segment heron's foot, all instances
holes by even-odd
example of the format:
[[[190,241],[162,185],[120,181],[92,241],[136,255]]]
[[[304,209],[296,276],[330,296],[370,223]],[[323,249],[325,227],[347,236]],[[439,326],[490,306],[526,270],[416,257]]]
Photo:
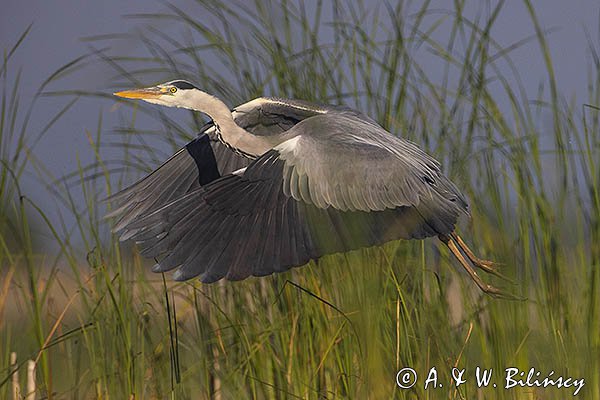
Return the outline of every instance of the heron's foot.
[[[495,262],[496,261],[487,260],[476,257],[469,257],[469,260],[477,267],[487,272],[493,273],[498,271],[499,267],[501,267],[505,265],[506,264]]]
[[[476,267],[488,273],[498,277],[503,280],[511,283],[515,285],[516,282],[500,272],[499,273],[498,267],[505,264],[497,263],[492,261],[475,258],[476,259],[468,258],[473,264]]]
[[[505,277],[495,269],[496,263],[478,258],[465,246],[460,246],[465,243],[454,233],[453,236],[443,235],[438,236],[441,241],[447,245],[450,250],[460,263],[478,287],[485,293],[495,298],[515,300],[523,300],[522,298],[503,291],[491,285],[484,282],[477,273],[471,264],[471,263],[476,267],[501,278],[510,281],[512,281]],[[470,261],[467,261],[461,250],[466,254]],[[455,240],[454,235],[459,238]]]
[[[475,282],[482,291],[488,295],[495,298],[509,300],[517,300],[522,301],[526,299],[507,292],[505,292],[498,288],[494,286],[484,283],[483,281],[474,279]]]
[[[474,266],[488,273],[498,277],[510,283],[515,284],[515,282],[511,279],[499,272],[499,268],[505,264],[495,262],[488,260],[482,259],[476,256],[473,251],[469,248],[459,235],[452,231],[451,237],[456,243],[460,249],[467,257]]]

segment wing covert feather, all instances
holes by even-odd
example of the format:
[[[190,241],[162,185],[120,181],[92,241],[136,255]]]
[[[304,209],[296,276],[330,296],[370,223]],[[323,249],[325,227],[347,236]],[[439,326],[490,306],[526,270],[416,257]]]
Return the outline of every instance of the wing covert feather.
[[[289,135],[296,135],[275,148],[284,162],[284,193],[299,201],[313,204],[320,208],[330,206],[343,211],[377,211],[404,206],[417,206],[424,199],[431,199],[436,191],[442,186],[446,197],[467,212],[467,203],[462,194],[442,173],[438,162],[410,142],[393,136],[375,124],[352,115],[340,114],[314,117],[303,121],[290,130]]]

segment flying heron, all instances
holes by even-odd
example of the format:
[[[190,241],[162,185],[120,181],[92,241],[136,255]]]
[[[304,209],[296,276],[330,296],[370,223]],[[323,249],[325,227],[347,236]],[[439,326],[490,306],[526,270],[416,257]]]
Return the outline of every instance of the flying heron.
[[[348,107],[316,104],[305,101],[260,97],[230,110],[221,100],[202,91],[188,81],[176,80],[151,87],[117,92],[116,96],[165,106],[185,108],[206,114],[212,121],[204,127],[200,135],[145,178],[109,198],[115,208],[107,217],[119,217],[113,230],[120,233],[120,240],[132,239],[139,245],[142,256],[163,257],[152,269],[156,272],[175,270],[174,279],[183,281],[198,276],[202,282],[214,282],[221,279],[240,280],[252,275],[263,276],[303,265],[324,255],[374,246],[401,239],[420,239],[437,236],[450,250],[481,290],[493,296],[504,296],[500,290],[484,282],[472,266],[499,276],[493,262],[477,258],[455,231],[458,216],[470,214],[467,201],[455,185],[442,173],[440,163],[410,141],[392,135],[370,118]]]

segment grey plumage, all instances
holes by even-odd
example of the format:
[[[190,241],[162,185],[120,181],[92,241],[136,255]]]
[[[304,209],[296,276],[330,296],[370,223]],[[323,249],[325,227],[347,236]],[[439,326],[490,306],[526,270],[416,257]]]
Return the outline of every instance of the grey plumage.
[[[192,157],[183,148],[162,165],[142,180],[107,198],[113,208],[106,218],[119,217],[113,228],[113,232],[121,232],[120,239],[124,241],[130,238],[132,234],[131,229],[126,229],[127,225],[140,216],[148,214],[165,204],[197,188],[199,171]],[[311,103],[297,100],[286,101],[274,98],[260,98],[232,109],[232,115],[235,122],[250,133],[259,136],[269,136],[280,135],[304,119],[324,112],[336,110],[349,110],[344,107],[326,105],[310,108]],[[233,152],[217,138],[214,124],[208,123],[203,128],[197,136],[208,135],[220,175],[226,175],[248,166],[251,160]]]
[[[455,185],[443,174],[439,163],[413,143],[390,134],[371,119],[347,107],[312,104],[304,101],[261,98],[248,102],[229,111],[221,101],[195,88],[178,90],[184,94],[173,96],[173,86],[179,89],[192,84],[171,82],[151,88],[117,93],[120,97],[141,98],[154,103],[188,108],[207,113],[213,120],[195,140],[146,178],[110,198],[116,209],[108,215],[119,218],[114,229],[121,233],[121,239],[135,240],[144,256],[161,258],[152,270],[159,272],[175,270],[174,279],[183,280],[198,276],[204,282],[213,282],[223,278],[239,280],[251,275],[261,276],[303,265],[324,255],[377,245],[400,239],[422,239],[436,235],[446,243],[473,277],[469,269],[455,251],[454,230],[459,215],[469,215],[468,203]],[[491,263],[469,256],[475,266],[492,273]],[[496,289],[482,284],[475,273],[475,282],[484,290],[497,295]],[[464,242],[457,240],[459,248],[466,253]],[[244,158],[234,153],[249,155]]]
[[[155,271],[167,271],[179,266],[175,279],[187,279],[199,275],[202,281],[211,282],[225,277],[232,280],[243,279],[250,275],[259,276],[301,265],[323,255],[376,245],[399,239],[420,239],[442,233],[450,233],[461,210],[457,207],[450,212],[445,211],[446,199],[434,191],[433,197],[417,206],[403,206],[376,211],[344,211],[331,207],[324,209],[286,196],[282,191],[284,163],[275,149],[254,161],[243,176],[230,175],[213,182],[133,223],[130,228],[143,230],[132,237],[146,256],[155,257],[165,252],[170,254],[155,267]]]

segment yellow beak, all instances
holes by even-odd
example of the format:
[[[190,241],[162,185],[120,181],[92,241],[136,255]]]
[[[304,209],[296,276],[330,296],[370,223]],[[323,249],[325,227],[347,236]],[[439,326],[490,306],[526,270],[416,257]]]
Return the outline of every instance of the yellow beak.
[[[137,89],[121,91],[112,94],[116,96],[124,98],[133,99],[148,99],[157,98],[164,94],[167,91],[163,88],[155,87],[151,87],[149,88]]]

